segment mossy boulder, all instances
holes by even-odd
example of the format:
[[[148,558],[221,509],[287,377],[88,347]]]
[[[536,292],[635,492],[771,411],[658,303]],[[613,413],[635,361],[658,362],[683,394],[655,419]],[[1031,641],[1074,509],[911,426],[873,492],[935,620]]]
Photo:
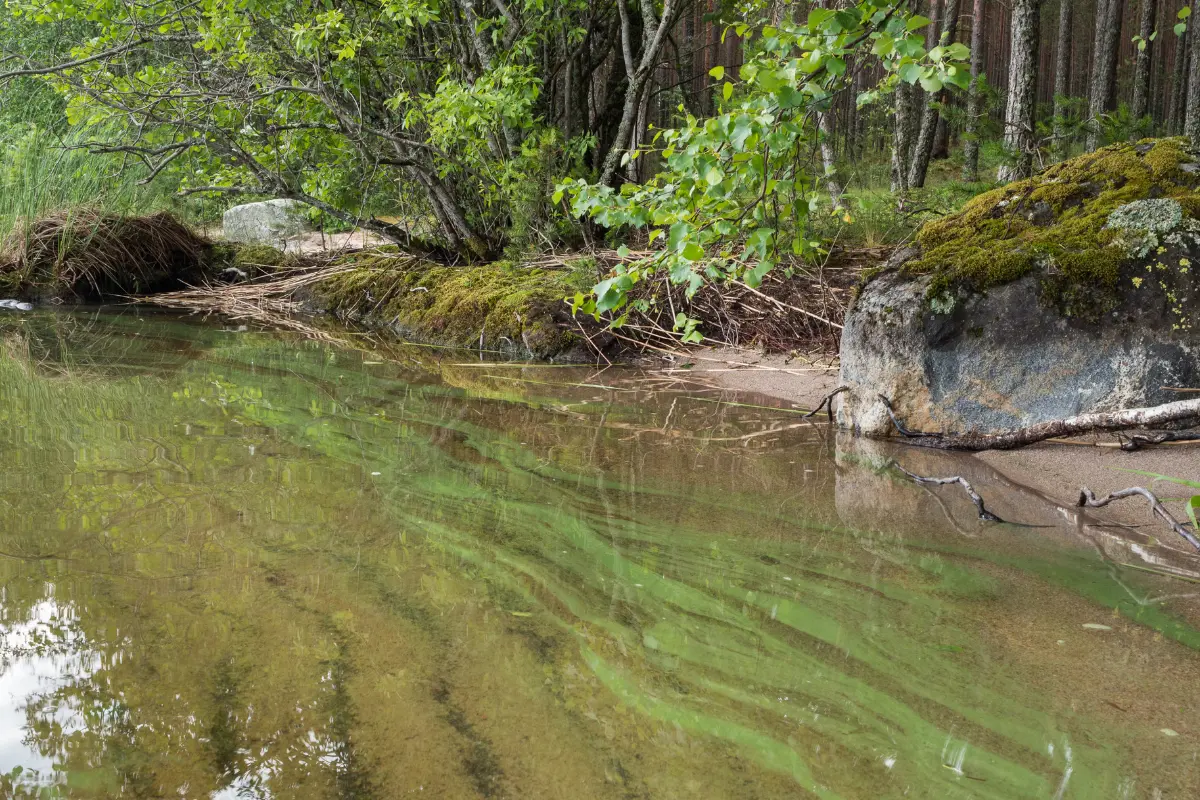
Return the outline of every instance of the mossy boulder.
[[[311,287],[310,306],[368,327],[389,329],[405,337],[438,344],[499,352],[508,356],[563,360],[592,358],[563,298],[583,289],[579,275],[570,271],[537,269],[505,261],[465,266],[446,266],[390,253],[363,253],[350,258],[351,270],[339,273]]]
[[[846,320],[842,343],[842,381],[850,387],[839,415],[843,424],[869,434],[885,434],[893,428],[878,394],[888,396],[909,426],[946,431],[997,431],[1086,412],[1168,402],[1181,396],[1162,387],[1200,387],[1200,285],[1194,270],[1200,266],[1200,159],[1179,138],[1115,145],[1054,166],[1031,179],[1019,181],[977,197],[957,213],[924,226],[912,246],[900,252],[861,288]]]

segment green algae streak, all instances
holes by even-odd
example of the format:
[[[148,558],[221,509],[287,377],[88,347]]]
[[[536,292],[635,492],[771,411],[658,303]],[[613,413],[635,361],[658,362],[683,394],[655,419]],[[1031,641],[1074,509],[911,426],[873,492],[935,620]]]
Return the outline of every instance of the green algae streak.
[[[167,317],[68,313],[0,319],[0,793],[15,797],[672,798],[996,798],[1191,797],[1200,793],[1197,606],[1185,583],[1115,563],[1057,530],[962,528],[924,510],[925,489],[879,476],[835,451],[827,429],[753,404],[704,403],[638,374],[592,374],[466,366],[426,348],[337,346],[274,333],[226,330]]]

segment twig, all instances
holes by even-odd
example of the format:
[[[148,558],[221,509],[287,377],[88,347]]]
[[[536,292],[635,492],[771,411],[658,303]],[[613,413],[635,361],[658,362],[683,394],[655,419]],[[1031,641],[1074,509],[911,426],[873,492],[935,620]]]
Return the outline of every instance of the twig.
[[[1172,443],[1179,444],[1193,442],[1200,442],[1200,433],[1171,431],[1161,431],[1147,434],[1135,434],[1120,443],[1120,449],[1127,452],[1136,451],[1147,445],[1158,445]]]
[[[1144,497],[1149,501],[1153,513],[1165,521],[1175,532],[1186,540],[1200,552],[1200,539],[1172,516],[1153,493],[1142,487],[1132,487],[1112,493],[1098,500],[1090,489],[1083,487],[1080,491],[1080,495],[1077,504],[1080,507],[1098,508],[1103,507],[1114,501],[1137,495]]]
[[[839,330],[843,329],[843,325],[833,322],[820,316],[801,308],[784,303],[761,292],[739,281],[732,281],[732,283],[745,289],[758,296],[783,308],[797,312],[812,318]]]

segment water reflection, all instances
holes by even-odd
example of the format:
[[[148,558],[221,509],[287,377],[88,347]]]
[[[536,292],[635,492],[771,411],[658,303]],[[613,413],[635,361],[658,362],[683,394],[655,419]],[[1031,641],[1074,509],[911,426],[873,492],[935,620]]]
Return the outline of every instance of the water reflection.
[[[0,773],[22,766],[66,796],[325,797],[768,797],[1011,797],[1186,796],[1198,789],[1195,606],[1166,575],[1124,571],[1082,516],[1067,526],[1053,506],[978,473],[1003,517],[1050,528],[977,525],[963,498],[914,486],[882,468],[894,456],[916,471],[945,473],[944,454],[901,454],[834,437],[829,428],[631,373],[601,375],[464,363],[426,349],[338,347],[280,335],[230,332],[165,317],[42,315],[6,329],[0,365],[0,568],[4,630],[21,643],[30,624],[56,632],[73,655],[6,645],[0,713],[21,727],[0,749]],[[1185,574],[1196,566],[1133,534],[1124,541]],[[29,791],[31,778],[9,774],[5,792]]]

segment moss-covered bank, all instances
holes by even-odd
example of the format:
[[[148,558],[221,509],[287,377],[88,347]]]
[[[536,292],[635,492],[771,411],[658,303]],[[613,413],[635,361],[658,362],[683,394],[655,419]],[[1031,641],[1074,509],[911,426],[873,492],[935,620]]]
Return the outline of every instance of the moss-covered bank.
[[[405,336],[439,344],[497,351],[507,355],[558,358],[584,355],[584,342],[563,298],[587,287],[590,276],[583,271],[532,268],[506,261],[467,266],[445,266],[384,252],[355,254],[342,261],[354,266],[310,287],[309,304],[315,309],[373,328],[386,328]]]
[[[945,302],[965,291],[983,291],[1035,273],[1042,276],[1043,299],[1068,314],[1092,315],[1114,305],[1119,291],[1141,283],[1132,279],[1147,265],[1136,262],[1149,260],[1152,273],[1187,271],[1186,246],[1178,237],[1193,234],[1200,216],[1200,157],[1190,152],[1184,139],[1174,138],[1113,145],[1050,167],[1031,179],[1015,182],[972,199],[961,211],[925,225],[916,237],[917,253],[902,267],[907,274],[933,274],[930,299]]]

